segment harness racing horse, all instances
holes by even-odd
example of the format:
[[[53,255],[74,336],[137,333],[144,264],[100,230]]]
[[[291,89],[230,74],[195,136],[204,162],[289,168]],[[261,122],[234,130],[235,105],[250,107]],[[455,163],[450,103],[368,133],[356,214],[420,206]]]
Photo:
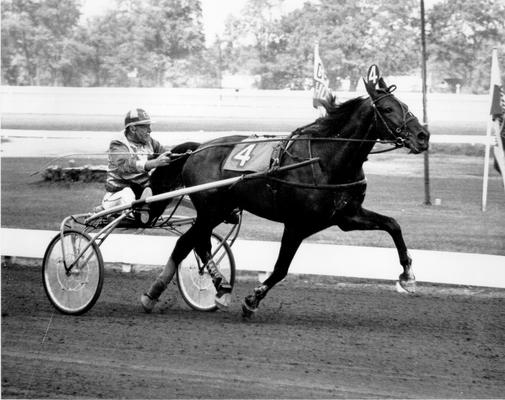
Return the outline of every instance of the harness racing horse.
[[[297,250],[304,239],[328,227],[338,225],[343,231],[360,230],[383,230],[390,234],[396,247],[403,270],[399,277],[400,285],[409,292],[415,291],[415,277],[411,267],[412,261],[403,238],[400,227],[396,220],[363,208],[366,186],[363,164],[377,141],[392,143],[397,147],[404,146],[410,149],[412,153],[421,153],[429,148],[429,133],[403,103],[392,94],[396,86],[387,86],[382,78],[378,78],[375,83],[369,79],[364,81],[369,98],[358,97],[338,105],[332,104],[328,110],[328,115],[305,127],[297,129],[285,142],[284,150],[279,159],[279,166],[289,165],[303,160],[318,158],[318,163],[249,180],[243,180],[229,187],[221,187],[194,193],[190,196],[197,213],[195,224],[178,239],[166,268],[174,268],[194,249],[203,262],[209,263],[208,268],[217,290],[216,305],[222,309],[229,305],[231,288],[212,264],[210,235],[213,229],[227,218],[235,208],[246,210],[258,216],[285,224],[279,254],[271,275],[245,298],[242,304],[243,315],[249,317],[256,311],[261,301],[271,289],[287,275],[290,264]],[[238,172],[222,170],[222,166],[237,141],[244,140],[245,136],[230,136],[205,143],[177,166],[168,165],[172,175],[181,172],[184,186],[192,186],[237,176]],[[148,292],[150,298],[157,299],[166,285],[158,283],[159,277]]]

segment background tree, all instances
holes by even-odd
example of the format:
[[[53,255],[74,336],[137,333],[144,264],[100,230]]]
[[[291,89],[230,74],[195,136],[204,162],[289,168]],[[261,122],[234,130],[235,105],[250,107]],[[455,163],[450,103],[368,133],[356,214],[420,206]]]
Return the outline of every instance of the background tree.
[[[435,5],[428,15],[428,45],[431,68],[436,73],[435,77],[438,82],[448,78],[456,78],[461,80],[463,88],[467,87],[471,92],[478,93],[488,90],[489,82],[491,49],[498,46],[500,55],[505,56],[505,3],[501,0],[446,0]]]
[[[111,80],[114,69],[114,63],[111,56],[113,53],[115,39],[115,32],[120,28],[119,34],[126,34],[126,27],[122,27],[117,21],[114,14],[105,24],[104,17],[94,17],[86,21],[83,25],[79,26],[76,36],[76,41],[81,44],[79,53],[75,55],[75,62],[79,65],[78,69],[80,73],[83,86],[100,86],[108,84]]]
[[[145,62],[137,66],[142,74],[150,79],[155,85],[163,85],[165,81],[165,73],[169,68],[175,73],[180,72],[173,79],[176,86],[184,84],[185,76],[190,77],[193,70],[191,64],[187,62],[179,62],[185,59],[189,60],[202,53],[205,47],[205,38],[203,32],[202,12],[200,1],[196,0],[144,0],[139,2],[142,6],[136,23],[133,30],[134,34],[140,37],[141,50],[144,54]]]
[[[225,24],[225,32],[213,46],[205,48],[200,0],[115,0],[114,6],[103,15],[85,20],[80,19],[80,0],[2,0],[2,35],[1,62],[2,82],[13,85],[130,86],[220,87],[222,73],[251,75],[257,78],[258,88],[271,89],[287,88],[302,89],[311,84],[314,44],[317,39],[332,88],[339,89],[342,81],[347,79],[354,90],[370,63],[377,63],[387,75],[419,74],[420,56],[419,0],[406,0],[394,3],[387,0],[319,0],[306,2],[303,7],[286,14],[281,12],[285,0],[248,0],[240,17],[229,16]],[[428,32],[429,70],[437,81],[447,78],[459,78],[471,91],[480,92],[488,90],[491,47],[498,47],[500,56],[505,60],[505,3],[501,0],[443,0],[428,11]]]
[[[289,87],[302,88],[306,79],[312,75],[313,50],[315,41],[320,40],[329,77],[334,82],[339,78],[348,78],[354,91],[361,76],[368,65],[374,62],[379,64],[390,74],[410,72],[419,65],[417,35],[417,0],[409,0],[393,5],[385,0],[359,1],[345,0],[321,0],[316,3],[305,3],[302,9],[295,10],[274,22],[264,19],[262,15],[271,15],[272,2],[255,0],[250,1],[241,18],[228,27],[237,29],[240,37],[251,37],[255,39],[256,52],[247,54],[256,57],[260,66],[256,70],[261,76],[262,87],[275,88]],[[255,14],[256,23],[251,22]]]
[[[71,54],[68,48],[72,46],[72,37],[80,15],[78,0],[4,0],[2,4],[2,77],[9,84],[38,84],[60,85],[66,83],[62,70],[68,66],[69,60],[65,58]]]
[[[224,64],[231,73],[247,73],[253,75],[259,75],[261,79],[258,83],[258,88],[268,88],[272,86],[269,78],[271,62],[275,60],[276,52],[275,44],[278,40],[279,36],[278,16],[279,8],[284,0],[248,0],[239,17],[228,17],[225,26],[225,33],[222,39]]]

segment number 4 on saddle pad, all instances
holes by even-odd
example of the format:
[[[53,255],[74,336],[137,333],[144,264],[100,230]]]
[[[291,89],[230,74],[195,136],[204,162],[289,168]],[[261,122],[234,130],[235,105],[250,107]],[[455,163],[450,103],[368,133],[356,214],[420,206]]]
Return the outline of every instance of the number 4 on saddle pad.
[[[274,149],[279,143],[277,140],[269,142],[254,142],[266,139],[263,137],[246,138],[242,143],[236,145],[229,155],[224,164],[223,169],[227,170],[243,172],[258,172],[267,171],[269,167],[272,154]]]

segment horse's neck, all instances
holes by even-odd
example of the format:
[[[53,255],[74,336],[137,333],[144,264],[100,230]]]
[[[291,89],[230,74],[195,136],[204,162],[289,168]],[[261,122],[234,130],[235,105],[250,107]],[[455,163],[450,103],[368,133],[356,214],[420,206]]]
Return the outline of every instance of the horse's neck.
[[[373,110],[360,110],[361,114],[355,117],[356,122],[347,124],[337,136],[343,140],[329,146],[326,154],[328,165],[327,173],[329,182],[336,183],[343,181],[349,181],[363,179],[363,172],[362,167],[373,147],[377,134],[373,122]],[[344,140],[349,139],[349,141]]]

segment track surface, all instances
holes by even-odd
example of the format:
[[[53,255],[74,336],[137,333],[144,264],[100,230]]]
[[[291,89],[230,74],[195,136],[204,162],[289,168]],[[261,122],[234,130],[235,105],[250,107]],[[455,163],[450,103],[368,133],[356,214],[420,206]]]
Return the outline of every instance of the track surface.
[[[397,294],[390,282],[377,283],[326,278],[290,276],[267,296],[254,320],[244,322],[240,316],[240,300],[257,284],[251,276],[239,276],[231,312],[202,313],[190,310],[183,302],[176,287],[171,285],[155,313],[148,315],[141,313],[137,300],[140,293],[148,287],[155,273],[125,274],[107,271],[102,295],[92,310],[80,317],[65,316],[53,311],[43,292],[40,270],[30,267],[2,267],[2,397],[101,398],[366,398],[501,398],[505,392],[505,290],[421,285],[416,295]]]

